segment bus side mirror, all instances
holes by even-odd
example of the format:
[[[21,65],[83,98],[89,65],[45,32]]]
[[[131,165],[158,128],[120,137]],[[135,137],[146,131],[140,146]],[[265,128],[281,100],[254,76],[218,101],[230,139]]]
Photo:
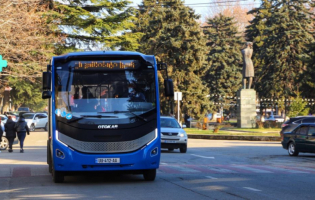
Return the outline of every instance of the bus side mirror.
[[[172,79],[166,79],[164,80],[165,96],[168,97],[173,97],[174,95],[174,90],[173,83]]]
[[[43,85],[42,89],[45,90],[51,90],[51,72],[43,72],[43,78],[42,87]]]
[[[47,99],[51,98],[51,91],[43,91],[42,94],[42,99]]]

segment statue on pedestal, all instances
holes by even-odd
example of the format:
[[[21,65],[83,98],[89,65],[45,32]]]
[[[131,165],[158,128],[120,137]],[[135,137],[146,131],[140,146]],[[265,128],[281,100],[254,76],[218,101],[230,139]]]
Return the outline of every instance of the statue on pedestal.
[[[247,78],[249,83],[248,85],[248,89],[252,88],[251,87],[254,75],[254,68],[253,63],[251,59],[253,52],[253,48],[252,50],[253,44],[252,42],[246,42],[246,48],[241,51],[243,56],[243,73],[242,71],[243,77],[243,88],[246,89],[246,86]]]

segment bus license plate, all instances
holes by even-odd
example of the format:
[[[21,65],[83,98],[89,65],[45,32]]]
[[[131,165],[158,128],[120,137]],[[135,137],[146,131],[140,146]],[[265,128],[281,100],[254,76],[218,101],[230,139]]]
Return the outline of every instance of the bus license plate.
[[[165,140],[162,142],[167,143],[176,143],[176,140]]]
[[[98,163],[120,163],[120,158],[96,158],[95,162]]]

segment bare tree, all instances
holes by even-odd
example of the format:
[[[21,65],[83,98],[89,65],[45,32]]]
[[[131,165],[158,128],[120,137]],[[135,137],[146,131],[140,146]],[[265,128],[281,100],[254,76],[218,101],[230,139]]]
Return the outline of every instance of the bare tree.
[[[18,91],[20,96],[18,99],[25,102],[25,98],[35,102],[39,102],[38,92],[35,94],[32,90],[39,87],[41,80],[41,72],[46,69],[48,61],[54,52],[54,44],[61,41],[62,37],[51,31],[57,25],[56,22],[49,23],[45,17],[45,13],[49,10],[52,2],[51,0],[0,0],[0,6],[1,10],[0,15],[0,54],[2,55],[3,59],[8,61],[8,66],[1,71],[0,76],[0,101],[3,102],[4,110],[8,110],[7,92],[4,92],[4,86],[12,86],[11,97],[14,92],[14,88]]]
[[[213,0],[209,5],[208,10],[206,16],[206,18],[212,18],[217,15],[221,13],[223,15],[229,17],[233,17],[240,33],[244,33],[245,31],[245,27],[250,24],[249,23],[249,22],[253,17],[252,15],[248,15],[247,12],[256,5],[257,5],[258,2],[247,2],[243,0],[232,0],[234,1],[228,0]]]
[[[13,76],[27,77],[31,80],[35,80],[31,77],[36,77],[45,67],[49,58],[53,53],[53,44],[61,38],[51,32],[51,26],[55,26],[55,24],[47,24],[44,14],[48,9],[50,1],[46,0],[0,0],[0,5],[1,9],[0,16],[0,53],[4,59],[8,61],[8,67],[3,70],[5,72],[2,76],[7,73]]]

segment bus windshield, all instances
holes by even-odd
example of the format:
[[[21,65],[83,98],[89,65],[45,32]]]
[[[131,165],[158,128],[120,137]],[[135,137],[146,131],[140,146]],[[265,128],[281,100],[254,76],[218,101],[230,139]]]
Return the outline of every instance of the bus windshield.
[[[79,68],[76,65],[77,61],[72,61],[67,63],[57,64],[55,66],[55,105],[56,109],[55,113],[59,116],[67,118],[69,120],[82,117],[83,116],[95,116],[101,120],[107,120],[112,118],[105,116],[112,116],[115,112],[115,118],[121,119],[143,114],[156,108],[156,98],[154,70],[153,68],[144,68],[138,69],[132,68],[111,70],[99,68],[90,70],[83,67]],[[123,123],[129,123],[129,120],[117,120]]]

